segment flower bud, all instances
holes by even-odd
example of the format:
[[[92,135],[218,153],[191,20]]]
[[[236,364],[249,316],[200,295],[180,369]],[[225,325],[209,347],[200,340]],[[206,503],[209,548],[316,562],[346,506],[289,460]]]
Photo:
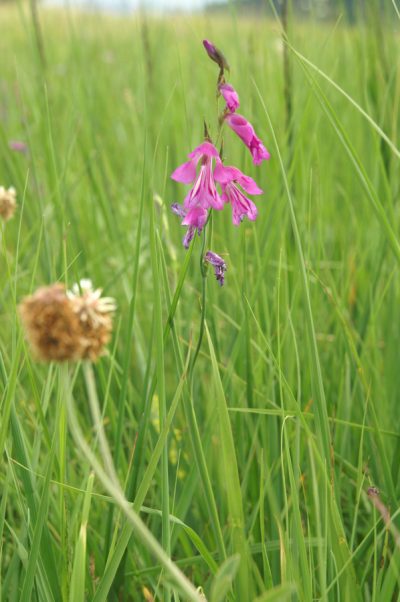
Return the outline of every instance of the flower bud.
[[[211,42],[208,39],[203,40],[203,45],[210,59],[217,63],[219,66],[222,73],[225,69],[229,71],[229,65],[225,57],[221,51]]]

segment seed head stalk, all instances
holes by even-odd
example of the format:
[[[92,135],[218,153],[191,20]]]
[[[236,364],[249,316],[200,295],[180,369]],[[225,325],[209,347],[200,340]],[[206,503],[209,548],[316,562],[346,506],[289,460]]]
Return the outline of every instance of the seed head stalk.
[[[181,590],[187,600],[194,602],[201,602],[201,598],[193,585],[169,557],[143,522],[138,513],[134,511],[132,505],[126,498],[118,478],[111,455],[104,429],[92,366],[89,362],[85,362],[83,369],[88,398],[93,421],[100,445],[100,451],[103,463],[99,461],[83,435],[76,413],[70,382],[66,383],[65,395],[69,424],[72,435],[78,447],[91,464],[97,476],[105,489],[130,522],[137,537],[159,562]]]

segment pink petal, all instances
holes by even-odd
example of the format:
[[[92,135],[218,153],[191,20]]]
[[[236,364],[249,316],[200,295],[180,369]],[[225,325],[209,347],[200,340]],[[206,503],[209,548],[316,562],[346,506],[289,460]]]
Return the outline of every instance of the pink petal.
[[[262,189],[260,189],[254,180],[250,177],[244,174],[237,168],[233,166],[224,166],[220,161],[216,166],[214,170],[214,177],[216,181],[223,185],[228,183],[232,181],[238,183],[247,193],[252,194],[258,195],[263,193]]]
[[[195,207],[190,209],[183,221],[182,220],[182,225],[192,226],[200,230],[203,228],[207,220],[208,214],[207,210],[202,207]]]
[[[259,195],[263,193],[263,191],[251,177],[244,175],[246,174],[241,174],[241,176],[236,179],[236,182],[249,194],[255,195]]]
[[[196,159],[197,162],[201,156],[205,155],[208,157],[215,157],[215,158],[219,157],[219,153],[215,147],[212,143],[206,141],[201,144],[192,151],[188,156],[192,159]]]
[[[192,159],[178,167],[171,175],[171,178],[176,181],[188,184],[194,181],[196,177],[196,167],[197,161]]]
[[[270,158],[270,154],[260,140],[255,134],[250,144],[250,151],[253,157],[253,163],[258,166],[263,160],[267,160]]]

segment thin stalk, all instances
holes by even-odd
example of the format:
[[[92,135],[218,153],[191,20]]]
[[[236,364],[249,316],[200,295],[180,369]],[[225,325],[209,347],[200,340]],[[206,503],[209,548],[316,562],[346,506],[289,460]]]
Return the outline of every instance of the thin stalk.
[[[193,372],[200,350],[204,334],[206,311],[206,303],[207,273],[207,269],[204,263],[204,255],[206,243],[206,225],[203,231],[201,251],[199,259],[200,270],[202,277],[202,286],[201,309],[199,336],[195,351],[192,360],[190,367],[189,374],[189,382],[193,385]]]
[[[198,425],[193,399],[191,376],[191,370],[193,372],[195,361],[192,361],[189,366],[188,373],[188,380],[185,387],[184,410],[185,414],[185,418],[188,424],[191,443],[195,459],[200,475],[202,486],[219,556],[221,563],[227,556],[223,536],[219,520],[218,511],[213,489],[208,471],[207,465],[203,448],[203,442]],[[186,370],[183,360],[174,323],[175,322],[171,321],[171,334],[177,358],[179,372],[183,374]],[[205,329],[205,315],[206,305],[205,301],[206,293],[205,283],[203,278],[202,305],[202,324],[200,327],[199,339],[196,349],[200,350],[202,340]],[[170,293],[166,271],[166,264],[162,263],[163,275],[168,303],[171,303]],[[206,267],[203,262],[206,235],[204,235],[203,243],[200,258],[202,275],[206,273]],[[207,230],[209,237],[212,237],[212,215]],[[161,258],[164,258],[161,252]]]
[[[292,128],[293,124],[292,118],[293,108],[293,104],[292,100],[293,96],[292,75],[290,57],[287,42],[289,35],[289,0],[283,0],[281,16],[282,20],[282,31],[283,53],[283,65],[284,87],[285,112],[286,114],[286,130],[289,150],[292,154],[293,138],[293,132]]]
[[[154,206],[152,205],[150,218],[151,242],[151,256],[155,304],[156,360],[157,387],[159,406],[159,413],[160,431],[164,427],[167,412],[165,382],[164,350],[163,341],[162,306],[162,294],[160,284],[160,270],[155,231],[154,216]],[[161,458],[161,484],[162,506],[162,545],[167,555],[171,557],[170,530],[170,525],[169,516],[170,512],[169,503],[168,442],[167,437],[163,450]],[[169,588],[165,587],[163,593],[163,598],[164,602],[170,602],[171,598],[171,592]]]
[[[66,524],[65,490],[64,485],[66,478],[66,445],[67,427],[65,405],[63,402],[64,391],[68,385],[68,364],[60,366],[59,379],[58,408],[58,418],[59,462],[59,480],[60,484],[59,491],[59,505],[60,527],[60,550],[61,574],[60,583],[64,599],[67,595],[67,573],[65,569],[67,562],[65,551],[67,549]]]
[[[46,68],[46,57],[44,47],[42,30],[39,18],[37,3],[37,0],[30,0],[30,10],[31,16],[34,32],[35,40],[39,58],[43,72]]]
[[[100,409],[92,363],[86,360],[83,364],[83,370],[86,388],[88,396],[90,409],[95,428],[96,435],[100,445],[100,450],[107,473],[111,480],[118,486],[118,478],[115,470],[113,461],[104,430],[102,414]]]
[[[201,602],[201,598],[192,584],[168,556],[128,501],[125,497],[123,490],[117,479],[103,426],[94,380],[92,382],[89,369],[85,369],[85,374],[89,379],[88,395],[90,404],[93,409],[95,428],[98,434],[102,453],[106,449],[103,460],[106,466],[111,458],[111,464],[108,468],[111,474],[107,473],[86,441],[79,424],[70,387],[66,392],[66,403],[71,433],[76,443],[91,464],[100,481],[108,493],[119,507],[132,525],[138,539],[160,563],[182,592],[191,602]]]
[[[217,507],[208,470],[195,410],[193,390],[194,384],[194,369],[200,352],[205,330],[206,308],[207,276],[207,269],[204,262],[204,255],[207,237],[207,222],[203,230],[201,251],[199,261],[202,280],[201,314],[200,319],[199,337],[190,366],[189,373],[189,389],[187,399],[187,404],[185,404],[185,417],[188,422],[191,440],[207,502],[209,512],[215,534],[218,550],[221,560],[226,559],[226,552],[222,532],[220,526]],[[183,365],[182,359],[180,362]]]

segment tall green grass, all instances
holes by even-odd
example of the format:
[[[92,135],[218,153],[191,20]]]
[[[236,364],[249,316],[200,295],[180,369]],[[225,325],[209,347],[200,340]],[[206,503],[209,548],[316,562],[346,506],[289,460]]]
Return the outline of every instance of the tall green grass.
[[[400,402],[399,237],[399,112],[400,96],[399,23],[395,2],[386,4],[387,21],[378,21],[371,2],[371,15],[351,29],[344,23],[297,22],[289,15],[285,57],[280,22],[246,17],[183,16],[166,19],[39,11],[40,36],[27,6],[1,7],[0,184],[18,189],[19,209],[14,219],[2,227],[0,255],[0,468],[1,600],[146,600],[182,601],[201,599],[194,589],[201,587],[209,602],[291,600],[392,600],[400,596],[399,504]],[[204,118],[216,135],[215,67],[201,48],[205,36],[222,48],[231,66],[230,81],[240,93],[241,108],[271,151],[271,160],[257,169],[233,132],[225,132],[225,159],[255,178],[263,189],[257,222],[232,226],[229,208],[212,216],[212,249],[225,257],[229,269],[223,289],[208,274],[205,332],[194,369],[193,354],[199,337],[202,278],[199,268],[200,240],[186,253],[181,244],[183,229],[168,207],[186,194],[168,175],[202,139]],[[114,336],[107,355],[92,367],[43,365],[33,362],[19,324],[17,303],[37,286],[59,281],[69,285],[86,276],[118,302]],[[9,150],[10,139],[26,141],[29,151],[24,155]],[[379,488],[378,504],[368,489]]]

